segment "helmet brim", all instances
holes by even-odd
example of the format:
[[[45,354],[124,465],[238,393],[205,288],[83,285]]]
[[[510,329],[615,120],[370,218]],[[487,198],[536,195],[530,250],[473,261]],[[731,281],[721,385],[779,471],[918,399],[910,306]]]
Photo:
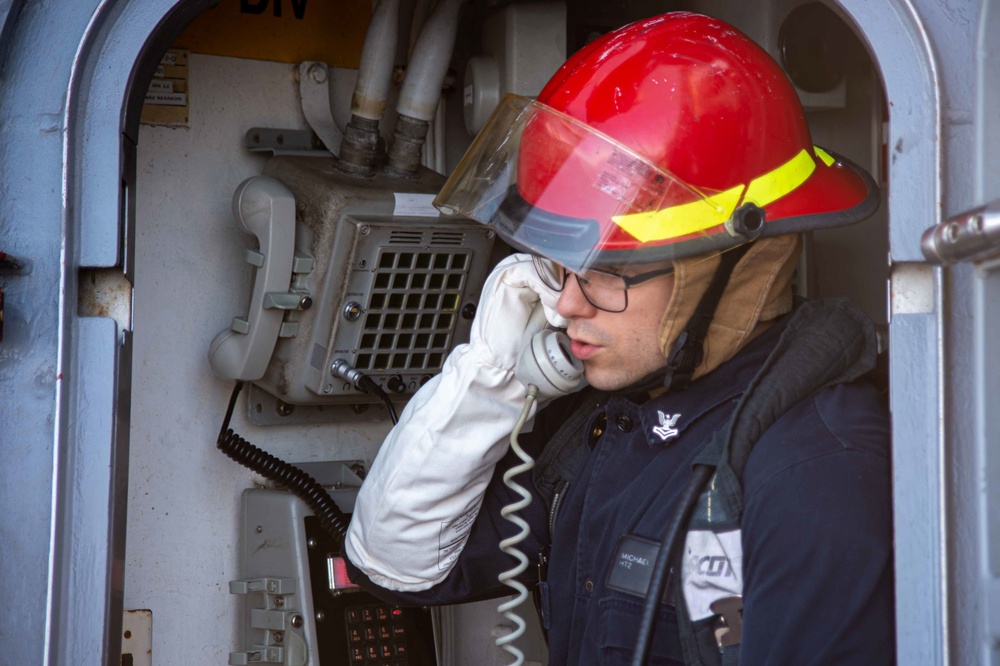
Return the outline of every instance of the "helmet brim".
[[[507,243],[518,250],[545,256],[575,271],[601,265],[622,267],[635,263],[660,263],[693,256],[714,254],[747,242],[749,238],[733,234],[722,224],[710,234],[696,234],[668,243],[650,243],[625,250],[601,248],[601,226],[597,220],[564,216],[534,206],[525,200],[515,184],[511,186],[489,223]],[[798,214],[792,214],[780,201],[764,209],[764,225],[758,237],[762,238],[854,224],[868,218],[878,210],[881,202],[880,192],[874,180],[866,171],[844,157],[830,153],[835,163],[818,169],[796,191]],[[852,192],[853,205],[837,210],[823,210],[830,200],[843,201],[845,191]],[[802,209],[801,201],[810,201],[816,210]]]

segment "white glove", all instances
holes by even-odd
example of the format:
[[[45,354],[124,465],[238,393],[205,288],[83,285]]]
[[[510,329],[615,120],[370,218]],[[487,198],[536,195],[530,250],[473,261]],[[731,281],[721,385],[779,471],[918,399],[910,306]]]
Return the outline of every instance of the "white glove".
[[[441,373],[422,387],[406,406],[396,426],[390,431],[358,495],[344,547],[350,560],[379,586],[396,591],[420,591],[431,587],[446,578],[467,540],[495,465],[507,449],[509,436],[523,408],[527,388],[515,378],[514,369],[525,341],[544,326],[545,319],[531,316],[540,305],[551,324],[564,327],[565,321],[554,312],[558,294],[541,282],[528,254],[515,254],[499,263],[486,281],[468,344],[457,346],[447,358]]]

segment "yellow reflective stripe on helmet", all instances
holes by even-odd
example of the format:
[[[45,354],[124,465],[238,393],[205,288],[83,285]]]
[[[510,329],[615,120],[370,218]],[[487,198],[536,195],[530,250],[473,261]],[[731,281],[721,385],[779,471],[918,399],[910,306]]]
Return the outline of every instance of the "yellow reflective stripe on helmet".
[[[808,151],[803,148],[794,158],[770,172],[751,181],[743,200],[764,207],[798,188],[812,173],[816,169],[815,161]]]
[[[814,146],[814,150],[816,154],[824,163],[828,167],[832,165],[835,161],[835,160],[831,155],[821,148],[817,146]]]
[[[707,198],[655,211],[612,217],[614,222],[641,242],[646,242],[677,237],[707,229],[721,224],[731,216],[740,199],[744,186],[740,185]]]
[[[792,192],[808,179],[817,166],[809,150],[803,149],[795,157],[773,170],[751,181],[748,187],[740,185],[703,199],[655,211],[612,217],[614,222],[641,242],[670,239],[705,230],[723,224],[741,202],[750,202],[763,207]],[[814,147],[818,156],[828,165],[834,161],[826,152]]]

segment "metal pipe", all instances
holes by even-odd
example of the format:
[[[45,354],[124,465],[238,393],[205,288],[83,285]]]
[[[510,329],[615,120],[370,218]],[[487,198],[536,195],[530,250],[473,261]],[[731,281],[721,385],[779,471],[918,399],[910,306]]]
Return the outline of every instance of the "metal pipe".
[[[427,20],[414,47],[397,105],[398,117],[392,145],[389,151],[387,171],[393,175],[406,177],[414,174],[420,162],[421,153],[430,122],[433,118],[441,95],[441,90],[454,47],[459,12],[464,0],[441,0]]]
[[[339,168],[348,173],[365,176],[373,175],[378,156],[379,123],[384,113],[388,98],[398,37],[399,0],[380,0],[373,12],[362,51],[358,77],[351,103],[352,118],[345,129],[340,151]]]

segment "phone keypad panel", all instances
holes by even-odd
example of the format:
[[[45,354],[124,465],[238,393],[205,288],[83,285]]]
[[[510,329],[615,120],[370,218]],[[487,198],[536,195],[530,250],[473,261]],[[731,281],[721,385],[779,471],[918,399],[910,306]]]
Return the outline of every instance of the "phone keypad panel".
[[[387,665],[397,666],[408,663],[407,634],[404,619],[405,610],[384,604],[368,605],[350,607],[344,610],[348,644],[350,648],[350,663],[367,666],[372,665],[382,666]]]

